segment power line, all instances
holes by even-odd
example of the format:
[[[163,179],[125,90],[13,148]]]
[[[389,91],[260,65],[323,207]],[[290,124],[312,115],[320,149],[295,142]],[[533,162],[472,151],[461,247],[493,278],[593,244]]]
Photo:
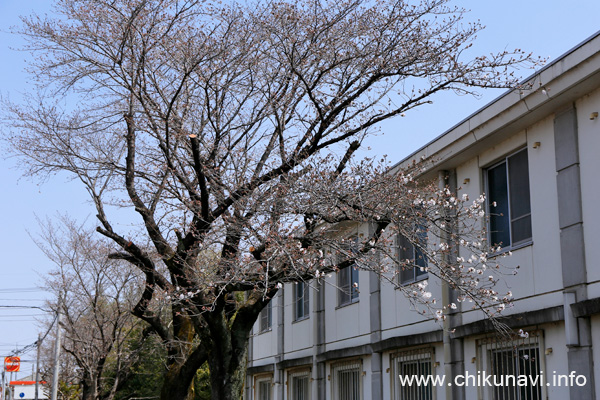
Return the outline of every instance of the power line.
[[[5,318],[22,317],[36,317],[45,315],[47,314],[13,314],[9,315],[0,315],[0,318]]]
[[[19,349],[14,350],[11,355],[15,356],[22,353],[26,352],[38,345],[45,339],[53,327],[57,320],[58,316],[58,314],[56,314],[54,319],[52,323],[50,325],[45,334],[40,338],[34,342]]]
[[[0,298],[0,301],[9,301],[28,302],[36,301],[39,302],[43,302],[47,300],[48,299],[39,299],[25,298],[27,299],[19,298]]]
[[[15,309],[37,309],[41,310],[45,312],[50,312],[50,310],[42,308],[43,307],[37,306],[33,306],[15,305],[0,305],[0,308]]]
[[[3,319],[2,322],[10,322],[18,323],[20,322],[27,323],[38,322],[34,319],[19,319],[9,320]]]
[[[7,293],[14,293],[35,292],[47,292],[47,291],[38,287],[29,287],[25,288],[0,288],[0,293],[4,294]]]

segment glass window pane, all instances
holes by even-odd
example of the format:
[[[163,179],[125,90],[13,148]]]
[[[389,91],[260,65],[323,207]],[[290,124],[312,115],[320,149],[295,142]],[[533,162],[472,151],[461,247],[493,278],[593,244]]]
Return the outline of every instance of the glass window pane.
[[[359,269],[356,267],[348,267],[350,268],[351,280],[351,298],[354,299],[358,298],[359,292],[358,285],[359,273]]]
[[[527,151],[525,150],[508,157],[508,162],[510,193],[510,205],[511,219],[514,220],[531,212],[530,201],[530,195],[528,167],[528,160]]]
[[[425,248],[427,245],[427,228],[421,224],[416,227],[417,240],[418,246]],[[425,268],[427,265],[427,260],[426,256],[423,252],[419,247],[415,247],[415,264],[419,267]],[[415,276],[425,275],[427,272],[417,268],[415,272]]]
[[[338,296],[339,301],[338,304],[341,305],[346,304],[350,302],[350,278],[349,274],[351,268],[347,267],[342,269],[338,273]]]
[[[291,400],[309,400],[309,379],[308,375],[303,375],[301,376],[294,376],[291,381],[292,382],[291,393]]]
[[[400,234],[397,236],[398,244],[399,260],[414,260],[414,249],[412,244],[407,238]]]
[[[519,350],[519,375],[523,375],[534,379],[540,375],[539,356],[539,348],[527,348]],[[538,400],[542,398],[541,393],[541,385],[539,384],[535,386],[528,385],[520,387],[521,400]]]
[[[500,379],[506,378],[507,375],[514,376],[516,372],[515,369],[515,362],[512,350],[492,351],[491,363],[492,373],[497,383],[501,383]],[[504,386],[493,386],[494,400],[516,400],[515,385],[508,385],[504,382]]]
[[[259,400],[271,400],[271,384],[270,380],[263,380],[259,382],[259,386],[258,393]]]
[[[261,332],[269,330],[271,328],[272,320],[272,304],[270,300],[269,303],[261,310],[260,315],[259,331]]]
[[[526,241],[530,240],[532,238],[531,215],[526,216],[513,221],[511,225],[512,231],[512,237],[513,245]]]
[[[400,283],[408,283],[414,281],[415,277],[414,276],[414,268],[410,266],[405,266],[407,267],[401,267],[400,274]]]
[[[397,238],[398,248],[398,254],[400,262],[404,262],[407,260],[413,263],[416,267],[407,266],[405,267],[400,267],[399,276],[399,280],[401,284],[413,282],[419,276],[427,275],[427,273],[424,269],[427,265],[427,258],[424,252],[420,248],[415,246],[403,235],[399,234]],[[427,246],[427,229],[421,225],[417,225],[415,233],[418,245],[425,247]]]
[[[507,181],[506,163],[502,163],[495,167],[488,169],[487,175],[489,210],[490,232],[491,245],[497,245],[510,246],[509,216],[508,193]]]
[[[310,287],[308,283],[304,283],[303,286],[303,313],[304,311],[303,317],[304,317],[308,316],[310,312],[309,301],[309,293]]]
[[[303,282],[299,282],[294,285],[294,293],[295,297],[294,301],[295,307],[295,319],[302,318],[304,314],[303,307],[304,306],[303,297],[304,290],[303,289],[304,284]]]

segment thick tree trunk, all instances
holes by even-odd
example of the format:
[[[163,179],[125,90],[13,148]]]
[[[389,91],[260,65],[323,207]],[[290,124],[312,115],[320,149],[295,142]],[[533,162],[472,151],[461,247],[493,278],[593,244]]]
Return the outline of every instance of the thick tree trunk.
[[[92,376],[88,373],[86,373],[83,379],[82,390],[82,400],[98,400],[99,396],[98,377],[96,376]]]
[[[245,379],[247,355],[247,347],[243,350],[243,354],[234,356],[234,360],[231,359],[227,360],[223,359],[221,351],[213,351],[209,357],[209,362],[211,389],[211,400],[240,400],[242,396]]]
[[[248,335],[257,314],[253,314],[251,319],[244,311],[239,310],[233,323],[227,319],[224,302],[221,297],[221,302],[217,302],[215,312],[210,315],[208,320],[210,332],[211,345],[208,354],[208,364],[210,373],[211,395],[211,400],[240,400],[242,396],[245,378],[247,359]]]
[[[84,383],[82,390],[82,395],[81,399],[84,400],[97,400],[98,398],[98,394],[94,387],[91,385],[87,385]]]
[[[177,314],[177,309],[174,314],[175,337],[178,339],[172,343],[169,352],[169,362],[161,389],[160,400],[193,400],[194,394],[192,388],[192,384],[198,370],[206,360],[206,353],[203,346],[198,346],[192,350],[192,344],[194,336],[194,329],[189,319]]]
[[[193,399],[193,393],[190,389],[193,381],[193,376],[190,378],[181,373],[179,369],[175,370],[172,369],[165,375],[161,390],[160,400],[189,400]]]

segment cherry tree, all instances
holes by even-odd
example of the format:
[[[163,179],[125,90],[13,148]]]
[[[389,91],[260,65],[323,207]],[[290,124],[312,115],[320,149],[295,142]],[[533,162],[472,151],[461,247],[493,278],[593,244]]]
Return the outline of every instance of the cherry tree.
[[[515,51],[468,57],[469,49],[481,25],[464,21],[464,10],[450,6],[448,0],[314,1],[232,3],[191,0],[56,0],[54,15],[25,17],[20,30],[35,58],[30,67],[38,89],[19,104],[6,104],[7,129],[2,133],[12,152],[21,157],[25,174],[42,178],[58,172],[70,174],[85,187],[95,208],[98,232],[119,247],[110,258],[129,262],[145,276],[133,313],[163,340],[168,349],[167,369],[161,399],[186,398],[195,373],[205,361],[209,364],[213,399],[238,399],[243,387],[249,333],[261,310],[286,282],[316,279],[349,265],[374,270],[391,281],[398,268],[418,268],[412,260],[398,260],[389,250],[390,231],[398,231],[431,258],[429,269],[457,289],[461,298],[487,310],[504,299],[490,287],[494,280],[480,279],[488,251],[479,224],[482,202],[456,198],[451,192],[415,182],[421,164],[396,175],[373,163],[353,161],[355,153],[379,123],[430,102],[434,94],[444,91],[473,95],[475,88],[509,88],[517,85],[514,69],[535,65],[530,55]],[[473,252],[475,259],[452,259],[457,247],[442,241],[436,251],[420,241],[417,226],[425,226],[429,235],[452,240]],[[348,223],[369,223],[371,233],[349,248],[335,227]],[[432,306],[426,287],[406,292],[421,304]],[[136,212],[121,225],[122,208]]]

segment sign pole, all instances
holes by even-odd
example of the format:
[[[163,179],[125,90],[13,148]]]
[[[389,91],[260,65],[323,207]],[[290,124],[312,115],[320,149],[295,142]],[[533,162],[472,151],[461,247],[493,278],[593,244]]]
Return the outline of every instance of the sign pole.
[[[9,385],[8,383],[9,391],[9,399],[12,400],[13,400],[13,394],[14,390],[12,390],[10,383],[13,379],[13,373],[11,370],[10,374]]]

